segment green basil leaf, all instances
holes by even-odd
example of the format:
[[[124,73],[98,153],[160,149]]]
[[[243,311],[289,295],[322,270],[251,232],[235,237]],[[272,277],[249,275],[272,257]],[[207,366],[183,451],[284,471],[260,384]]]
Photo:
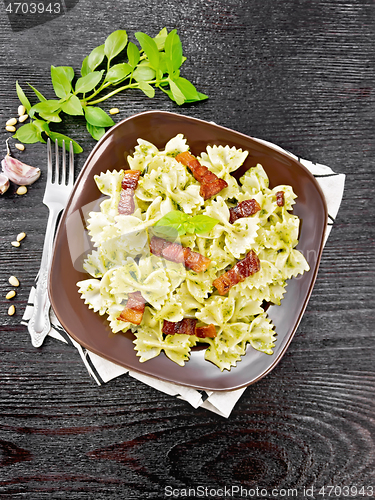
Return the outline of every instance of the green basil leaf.
[[[165,239],[171,241],[175,241],[179,235],[179,233],[177,229],[173,227],[169,226],[161,226],[155,227],[155,226],[149,229],[149,233],[150,237],[154,236]],[[184,232],[181,234],[185,234]]]
[[[100,127],[110,127],[115,123],[109,115],[102,109],[98,107],[88,106],[84,109],[86,121],[95,126]]]
[[[88,122],[86,122],[86,126],[87,130],[94,139],[98,141],[105,133],[105,131],[106,131],[104,127],[99,127],[92,125]]]
[[[208,96],[202,93],[198,92],[197,91],[198,99],[187,99],[186,98],[185,103],[191,103],[199,101],[202,101],[208,99]]]
[[[184,78],[178,77],[173,80],[178,87],[185,96],[185,102],[189,103],[204,100],[208,98],[208,96],[204,94],[197,91],[195,87],[191,82]]]
[[[88,62],[88,60],[89,56],[86,56],[83,61],[82,63],[81,70],[81,74],[82,76],[86,76],[87,74],[91,72]]]
[[[188,220],[189,216],[183,212],[178,210],[174,210],[169,212],[158,221],[153,227],[166,225],[166,226],[174,224],[182,224],[186,222]]]
[[[167,62],[167,60],[165,52],[160,52],[159,55],[159,69],[162,75],[166,73],[168,73]]]
[[[35,125],[40,132],[40,133],[45,132],[48,134],[49,132],[49,127],[47,122],[43,120],[36,119],[32,121],[33,125]]]
[[[200,92],[198,92],[199,101],[200,100],[204,100],[208,99],[208,96]]]
[[[117,30],[108,36],[105,41],[104,48],[104,52],[108,59],[110,60],[120,53],[125,47],[127,43],[128,39],[127,34],[125,30]]]
[[[18,128],[16,132],[13,136],[13,138],[17,139],[21,142],[27,144],[32,144],[38,142],[40,142],[40,133],[37,127],[32,123],[28,123]]]
[[[103,69],[102,71],[98,71],[92,72],[83,77],[79,78],[76,83],[75,88],[75,93],[84,93],[88,92],[92,90],[97,86],[101,79],[103,74]]]
[[[168,33],[167,29],[164,27],[153,39],[155,42],[159,51],[163,50],[164,49],[165,41],[167,37]]]
[[[186,233],[194,234],[196,232],[194,224],[190,223],[192,222],[188,222],[184,224],[185,230]]]
[[[177,70],[179,69],[183,62],[182,45],[179,37],[176,30],[172,30],[168,35],[165,42],[165,52],[167,60],[167,66],[169,74],[173,74]]]
[[[63,103],[61,107],[62,111],[66,113],[67,114],[76,116],[77,115],[82,115],[84,114],[83,109],[81,103],[79,99],[76,95],[71,95],[68,100]]]
[[[104,44],[93,49],[90,54],[89,54],[87,63],[88,67],[91,71],[94,71],[98,65],[99,66],[101,64],[105,56],[104,51]]]
[[[66,75],[66,69],[63,67],[57,67],[51,66],[51,77],[54,90],[56,95],[62,99],[66,99],[70,94],[72,89],[71,87],[71,83],[69,79]]]
[[[132,66],[126,63],[121,63],[113,66],[109,69],[104,80],[111,83],[115,83],[120,81],[126,78],[132,71]]]
[[[130,42],[129,43],[127,47],[127,54],[129,65],[133,68],[135,68],[139,62],[140,58],[140,53],[138,48],[134,43]]]
[[[152,86],[147,83],[143,81],[139,82],[139,87],[145,94],[147,96],[150,98],[153,98],[155,94],[155,90]]]
[[[159,65],[159,51],[155,41],[151,37],[146,34],[141,32],[134,33],[136,38],[140,44],[149,61],[151,66],[156,70]]]
[[[61,102],[58,100],[45,100],[36,104],[30,108],[30,113],[34,114],[35,112],[40,113],[53,113],[61,108]]]
[[[73,80],[74,76],[74,70],[72,67],[66,66],[60,66],[59,68],[63,71],[67,78],[70,82]]]
[[[205,233],[211,231],[219,221],[218,220],[208,216],[204,215],[198,215],[191,217],[190,222],[194,227],[194,232],[197,233]]]
[[[138,82],[145,81],[149,81],[154,79],[156,74],[154,70],[148,66],[146,65],[138,65],[133,74],[133,78]]]
[[[177,230],[178,235],[182,235],[186,233],[185,224],[188,222],[189,216],[183,212],[174,210],[168,213],[164,216],[153,226],[155,230],[160,231],[166,234],[172,235],[172,234],[176,235]]]
[[[16,89],[17,95],[22,105],[25,107],[28,113],[31,108],[31,104],[25,94],[18,82],[17,80],[16,83]]]
[[[34,92],[40,101],[46,101],[47,99],[35,88],[29,83],[28,84],[29,86]]]
[[[62,120],[59,115],[60,109],[59,111],[53,112],[41,112],[39,113],[40,117],[49,122],[58,123],[60,123]]]
[[[187,100],[191,102],[200,100],[199,97],[198,93],[194,85],[186,79],[181,77],[179,77],[174,79],[174,82],[183,94],[185,98],[185,100]]]
[[[156,79],[160,81],[163,77],[163,73],[161,69],[159,67],[158,70],[156,72]]]
[[[81,146],[76,142],[67,136],[64,135],[56,132],[50,131],[48,135],[53,142],[57,139],[59,147],[63,147],[63,141],[65,141],[65,148],[68,152],[70,147],[70,142],[72,142],[73,148],[74,153],[81,153],[83,150]]]
[[[219,221],[211,217],[203,215],[191,216],[180,211],[171,211],[164,216],[153,226],[154,230],[168,234],[172,231],[167,228],[171,228],[178,232],[179,235],[183,235],[187,233],[205,233],[210,231]]]
[[[169,84],[173,99],[178,105],[180,105],[184,104],[185,100],[185,96],[184,95],[176,84],[171,80],[169,80]]]

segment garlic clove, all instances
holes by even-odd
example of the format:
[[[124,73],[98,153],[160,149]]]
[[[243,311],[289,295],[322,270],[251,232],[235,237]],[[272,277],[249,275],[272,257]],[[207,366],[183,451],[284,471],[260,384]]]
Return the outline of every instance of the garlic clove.
[[[8,189],[10,185],[10,183],[8,177],[4,174],[0,173],[0,194],[4,194]]]
[[[35,182],[39,178],[41,173],[40,169],[28,165],[14,158],[7,154],[1,162],[3,173],[13,182],[18,185],[29,185]]]

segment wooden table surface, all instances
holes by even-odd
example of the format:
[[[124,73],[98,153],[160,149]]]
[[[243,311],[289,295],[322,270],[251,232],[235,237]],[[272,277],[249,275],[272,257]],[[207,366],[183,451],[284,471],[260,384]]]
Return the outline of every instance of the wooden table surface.
[[[343,203],[324,252],[314,291],[293,341],[283,359],[270,374],[246,390],[228,420],[157,391],[125,375],[99,387],[90,377],[75,348],[49,338],[41,349],[32,348],[27,330],[20,322],[39,265],[48,212],[42,201],[45,186],[46,150],[43,144],[28,145],[22,154],[13,148],[14,156],[42,169],[42,176],[23,197],[16,194],[14,186],[0,198],[0,496],[5,498],[122,499],[177,498],[194,492],[204,498],[302,498],[319,498],[375,498],[374,251],[374,3],[370,0],[282,0],[198,0],[184,3],[175,0],[101,1],[80,0],[66,3],[68,12],[44,24],[29,16],[21,30],[14,19],[11,24],[5,9],[9,1],[0,4],[1,35],[0,66],[0,124],[15,115],[19,103],[15,89],[16,79],[26,88],[28,81],[51,98],[50,65],[73,65],[77,75],[83,58],[115,29],[126,29],[133,42],[136,30],[155,36],[161,28],[178,29],[187,59],[181,73],[210,97],[207,101],[179,108],[160,92],[152,100],[137,91],[120,94],[105,103],[104,108],[119,107],[116,121],[141,111],[153,109],[172,111],[212,121],[252,136],[271,141],[301,157],[330,166],[334,171],[347,174]],[[75,157],[77,174],[95,143],[87,134],[82,118],[67,118],[60,130],[81,142],[85,151]],[[16,315],[8,317],[8,276],[16,275],[21,283],[14,300]],[[19,249],[9,245],[22,230],[28,235]],[[5,141],[10,134],[1,126],[2,154],[6,154]],[[336,490],[319,490],[324,486],[336,486]]]

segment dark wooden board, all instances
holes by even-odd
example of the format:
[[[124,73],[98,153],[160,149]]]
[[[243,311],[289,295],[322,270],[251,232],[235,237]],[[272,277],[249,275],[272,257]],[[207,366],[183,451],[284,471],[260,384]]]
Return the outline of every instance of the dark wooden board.
[[[334,171],[347,174],[344,200],[324,252],[314,291],[296,335],[285,357],[269,376],[247,389],[228,420],[163,394],[125,375],[99,387],[89,376],[75,348],[49,338],[39,351],[31,346],[27,330],[19,323],[39,265],[48,211],[42,203],[46,170],[45,146],[29,145],[23,154],[14,150],[14,156],[42,169],[42,178],[22,197],[15,194],[13,188],[0,198],[0,496],[7,498],[131,499],[167,497],[166,487],[183,488],[265,487],[271,496],[272,488],[296,488],[302,500],[304,486],[375,486],[374,406],[374,201],[374,12],[371,0],[344,2],[340,0],[293,1],[243,0],[121,2],[80,0],[66,15],[27,30],[13,31],[2,3],[0,18],[0,124],[15,115],[18,105],[14,82],[31,83],[51,98],[49,65],[72,65],[78,72],[82,59],[114,29],[126,29],[133,41],[136,30],[154,35],[164,26],[178,29],[187,59],[181,72],[211,98],[204,102],[180,108],[159,93],[151,100],[137,91],[121,94],[104,103],[105,110],[116,105],[121,111],[116,120],[150,108],[173,111],[216,122],[252,136],[272,141],[299,156],[330,166]],[[60,129],[82,143],[85,152],[75,158],[77,174],[94,144],[80,119],[69,118]],[[21,283],[15,299],[16,315],[7,316],[8,276],[17,275]],[[28,235],[18,250],[9,244],[21,230]],[[370,498],[369,488],[365,495],[349,496],[337,489],[335,498]],[[2,154],[8,134],[1,126]]]

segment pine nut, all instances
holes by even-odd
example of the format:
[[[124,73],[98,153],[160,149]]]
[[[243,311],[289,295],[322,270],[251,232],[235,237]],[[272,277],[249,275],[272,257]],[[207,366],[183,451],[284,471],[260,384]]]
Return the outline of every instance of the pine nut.
[[[20,242],[18,241],[13,241],[12,240],[11,245],[15,247],[19,247],[20,246]]]
[[[16,295],[16,293],[13,289],[12,291],[9,291],[6,296],[6,299],[10,300],[11,299]]]
[[[16,127],[12,126],[9,126],[9,125],[4,128],[9,132],[16,132]]]
[[[21,105],[18,108],[18,115],[21,116],[25,114],[26,113],[26,109],[25,106]]]
[[[27,120],[28,116],[28,114],[24,114],[19,117],[19,122],[22,123]]]
[[[120,112],[118,108],[111,108],[109,111],[109,112],[111,115],[118,114]]]
[[[26,233],[24,232],[22,232],[18,234],[16,239],[18,243],[19,242],[21,241],[26,237]]]
[[[21,186],[17,189],[16,193],[19,195],[23,195],[27,193],[27,189],[26,186]]]
[[[18,150],[23,151],[25,150],[25,146],[23,144],[17,143],[16,142],[15,146]]]
[[[8,310],[8,315],[12,316],[13,315],[15,314],[15,306],[13,305],[11,305]]]
[[[16,118],[12,118],[10,119],[6,122],[6,126],[13,126],[17,124],[17,120]]]
[[[11,276],[8,281],[9,281],[9,283],[13,286],[18,287],[20,283],[19,284],[19,280],[14,276]]]

